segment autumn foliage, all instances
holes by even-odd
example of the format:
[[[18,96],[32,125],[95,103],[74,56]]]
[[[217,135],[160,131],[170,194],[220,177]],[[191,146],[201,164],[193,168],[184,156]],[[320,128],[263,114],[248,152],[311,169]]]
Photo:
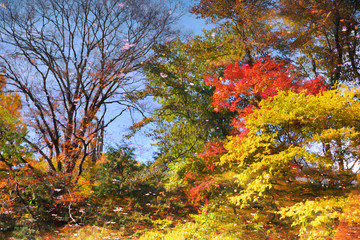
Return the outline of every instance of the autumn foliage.
[[[3,47],[0,57],[0,134],[0,239],[144,239],[148,240],[169,239],[331,239],[339,221],[358,224],[359,209],[348,196],[360,187],[360,66],[359,1],[313,0],[292,1],[250,0],[199,0],[190,12],[216,26],[210,30],[204,30],[202,35],[188,38],[176,34],[171,24],[181,15],[175,13],[180,4],[164,0],[104,0],[50,1],[30,0],[22,5],[9,1],[0,4],[0,42]],[[112,135],[110,139],[122,143],[114,146],[107,135],[115,119],[127,113],[134,123],[125,137]],[[154,147],[149,147],[132,142],[140,131],[145,135]],[[141,153],[144,148],[154,153],[151,161]],[[148,104],[149,97],[156,101],[157,105]]]
[[[205,82],[215,88],[212,98],[212,105],[217,112],[225,108],[238,114],[232,121],[233,130],[232,134],[242,137],[246,136],[248,131],[244,125],[244,121],[248,115],[252,113],[254,109],[260,108],[259,104],[262,99],[266,99],[274,97],[280,91],[292,91],[315,95],[328,89],[325,83],[320,77],[310,80],[302,80],[293,72],[294,66],[288,66],[283,62],[270,59],[266,59],[259,61],[252,66],[246,64],[240,65],[239,63],[229,64],[225,70],[223,76],[207,76]],[[207,163],[212,170],[215,163],[220,156],[227,151],[223,148],[223,142],[217,142],[215,143],[208,143],[204,151],[199,154]]]
[[[217,113],[225,108],[238,114],[232,121],[233,130],[232,135],[242,139],[248,137],[249,130],[245,122],[248,117],[252,115],[254,111],[261,108],[261,104],[262,100],[271,100],[280,92],[286,92],[290,91],[307,95],[316,95],[328,89],[325,83],[320,77],[310,80],[301,80],[293,71],[294,67],[283,62],[270,59],[266,59],[257,62],[252,66],[246,64],[240,65],[239,63],[229,64],[221,77],[217,76],[212,77],[208,76],[205,80],[207,84],[214,87],[214,92],[212,96],[212,105]],[[226,169],[231,168],[232,162],[220,160],[229,154],[226,146],[227,140],[216,142],[208,142],[205,149],[197,155],[204,161],[207,171],[197,175],[197,180],[195,186],[190,189],[188,193],[194,204],[198,204],[200,199],[205,200],[210,187],[222,183],[217,178],[209,178],[209,176],[222,174],[219,164]]]
[[[292,90],[297,92],[306,91],[307,94],[316,94],[327,89],[324,83],[320,77],[310,80],[305,81],[299,78],[292,72],[293,66],[288,66],[283,62],[267,59],[265,60],[256,62],[253,66],[246,64],[241,65],[238,63],[228,65],[222,77],[217,76],[211,77],[207,77],[205,80],[207,84],[212,85],[215,89],[214,93],[212,97],[213,102],[212,104],[216,111],[219,111],[223,108],[227,108],[234,112],[238,112],[238,116],[233,120],[233,127],[237,130],[243,129],[243,118],[252,112],[252,108],[259,108],[258,103],[263,99],[275,96],[280,91],[285,91]]]

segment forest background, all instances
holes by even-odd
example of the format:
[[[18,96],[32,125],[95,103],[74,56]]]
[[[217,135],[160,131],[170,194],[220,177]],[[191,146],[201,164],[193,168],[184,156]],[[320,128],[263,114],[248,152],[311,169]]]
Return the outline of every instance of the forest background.
[[[180,2],[151,0],[97,1],[90,0],[54,1],[3,1],[0,11],[1,76],[0,93],[0,237],[6,239],[253,239],[332,239],[340,221],[355,225],[359,223],[359,208],[355,207],[350,215],[346,208],[351,191],[358,187],[359,176],[360,108],[358,84],[360,80],[359,49],[360,40],[359,25],[360,2],[353,0],[246,1],[232,0],[203,0],[194,2],[190,12],[215,26],[197,36],[182,35],[175,27],[183,8]],[[144,163],[134,155],[135,148],[128,139],[143,130],[154,141],[156,148],[152,161]],[[125,136],[119,136],[118,143],[104,148],[106,131],[117,118],[135,115],[142,118],[134,122]],[[157,107],[150,112],[146,105],[150,99],[158,102]]]

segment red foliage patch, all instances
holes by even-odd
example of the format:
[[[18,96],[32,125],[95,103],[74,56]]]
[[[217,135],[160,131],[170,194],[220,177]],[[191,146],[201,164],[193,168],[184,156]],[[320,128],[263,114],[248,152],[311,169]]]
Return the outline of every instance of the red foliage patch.
[[[217,187],[216,180],[217,179],[213,178],[211,179],[207,179],[202,182],[189,190],[188,195],[188,197],[191,202],[194,206],[199,206],[199,204],[205,202],[205,204],[207,204],[209,197],[214,188]]]
[[[214,169],[214,160],[216,160],[228,151],[223,147],[224,141],[220,141],[222,142],[215,142],[217,143],[209,142],[207,143],[204,151],[198,154],[198,156],[202,158],[206,163],[207,170],[209,170],[213,171]]]
[[[232,124],[238,133],[244,130],[243,119],[253,111],[253,109],[258,107],[258,103],[263,99],[275,96],[280,91],[285,91],[292,90],[298,92],[304,91],[308,94],[315,94],[328,89],[320,77],[312,80],[305,81],[290,73],[294,67],[285,65],[285,63],[269,59],[263,61],[259,61],[252,66],[245,64],[241,66],[237,63],[228,65],[224,73],[223,77],[213,76],[205,78],[206,84],[216,87],[212,98],[215,111],[219,111],[225,107],[234,112],[238,112],[238,116],[233,120]]]

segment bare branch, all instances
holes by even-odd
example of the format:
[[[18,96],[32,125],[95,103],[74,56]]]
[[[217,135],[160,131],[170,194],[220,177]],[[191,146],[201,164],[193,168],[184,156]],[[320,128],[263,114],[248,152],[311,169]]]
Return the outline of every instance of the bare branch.
[[[135,74],[150,57],[152,46],[173,36],[171,25],[176,19],[170,10],[174,13],[175,6],[159,0],[126,0],[120,6],[116,0],[99,1],[91,0],[30,0],[23,4],[12,1],[6,2],[7,10],[0,12],[0,41],[3,49],[7,49],[6,56],[1,57],[1,65],[10,85],[17,91],[21,93],[26,103],[26,117],[30,126],[41,140],[35,148],[35,140],[27,140],[48,163],[51,170],[61,171],[71,173],[77,168],[80,175],[84,161],[91,158],[90,154],[98,154],[89,149],[109,124],[119,116],[125,113],[127,108],[141,112],[140,106],[136,104],[136,99],[128,99],[129,93],[136,93],[141,79]],[[118,104],[125,107],[104,124],[107,107],[112,104]]]

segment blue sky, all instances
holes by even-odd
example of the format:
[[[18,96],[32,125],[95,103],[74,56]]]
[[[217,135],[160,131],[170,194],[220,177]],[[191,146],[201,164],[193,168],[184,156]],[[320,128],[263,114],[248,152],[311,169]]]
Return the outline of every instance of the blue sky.
[[[132,138],[125,142],[131,144],[130,146],[134,147],[137,160],[143,162],[153,161],[152,157],[155,149],[152,145],[153,143],[150,138],[146,137],[145,132],[146,131],[151,131],[151,127],[145,130],[145,131],[139,132]],[[123,135],[128,133],[127,129],[132,125],[131,117],[123,115],[110,125],[105,134],[105,146],[108,145],[121,144],[122,138],[124,140]],[[179,24],[179,28],[186,34],[190,34],[194,36],[198,35],[202,35],[203,29],[209,30],[214,26],[206,24],[204,20],[200,19],[196,19],[196,16],[187,12],[186,11],[184,15],[180,20]],[[141,120],[140,115],[136,120]],[[152,104],[155,106],[155,103]]]
[[[192,14],[188,13],[182,17],[180,24],[183,27],[184,31],[190,31],[192,34],[197,35],[201,35],[202,33],[202,29],[210,30],[213,26],[210,24],[206,24],[204,20],[202,19],[196,19],[196,16]]]

